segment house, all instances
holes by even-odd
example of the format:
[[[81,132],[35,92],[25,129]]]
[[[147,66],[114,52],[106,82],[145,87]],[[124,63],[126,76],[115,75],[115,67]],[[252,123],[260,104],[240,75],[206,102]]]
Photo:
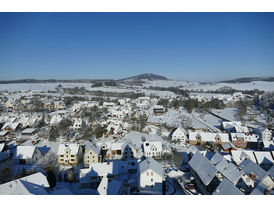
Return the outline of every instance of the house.
[[[229,135],[226,133],[218,133],[200,132],[189,132],[189,144],[196,145],[204,145],[207,143],[211,143],[209,142],[216,144],[216,146],[220,146],[229,143]]]
[[[231,141],[232,143],[235,147],[244,149],[248,148],[252,149],[256,149],[258,148],[259,136],[254,134],[246,133],[230,133],[231,137]]]
[[[80,184],[82,188],[93,188],[97,189],[100,183],[103,178],[112,178],[117,179],[119,173],[118,164],[117,164],[113,162],[105,162],[101,163],[92,163],[88,166],[90,167],[85,169],[80,169],[79,180],[80,178]]]
[[[213,195],[243,195],[245,194],[241,192],[236,186],[226,179],[223,179],[221,183],[220,183],[216,189],[212,194]]]
[[[153,157],[157,159],[161,158],[162,154],[162,142],[160,141],[155,141],[151,142],[149,141],[145,141],[143,144],[144,149],[144,153],[145,157]]]
[[[0,162],[9,158],[10,156],[10,149],[9,151],[8,147],[5,142],[1,143],[0,144]]]
[[[270,130],[267,128],[260,127],[255,129],[254,130],[253,132],[258,135],[260,136],[261,140],[265,140],[270,141],[272,138],[272,134],[271,130]]]
[[[82,127],[82,122],[83,122],[81,118],[76,118],[74,121],[73,128],[74,130],[79,129]]]
[[[180,127],[181,128],[177,128],[172,134],[172,136],[171,140],[174,141],[179,141],[181,143],[186,143],[187,139],[186,134],[186,130],[185,132],[184,128]]]
[[[263,179],[267,176],[267,172],[258,165],[251,160],[249,159],[244,159],[239,166],[239,168],[243,170],[251,179],[255,180],[255,181],[257,184]]]
[[[118,142],[114,142],[116,143],[111,143],[110,147],[107,151],[106,154],[106,158],[109,159],[122,159],[123,157],[124,150],[126,146],[126,143]]]
[[[162,115],[165,111],[165,110],[164,106],[160,105],[154,105],[153,107],[153,111],[154,115]]]
[[[198,189],[202,194],[211,194],[216,188],[219,183],[219,181],[216,176],[217,172],[217,170],[213,163],[205,157],[199,152],[196,152],[190,160],[189,162],[190,170],[191,173],[194,177],[195,182]]]
[[[35,134],[36,130],[35,128],[28,128],[24,130],[21,132],[22,137],[23,136],[31,136]]]
[[[1,129],[3,130],[1,131],[13,131],[21,127],[21,124],[18,122],[6,122]]]
[[[21,164],[32,164],[39,160],[42,156],[40,150],[35,146],[17,146],[14,153],[12,158],[14,161],[15,162]]]
[[[142,190],[149,190],[162,192],[162,183],[164,179],[163,172],[163,168],[161,164],[152,158],[150,157],[147,158],[139,163],[139,188]]]
[[[84,159],[84,163],[85,167],[87,167],[91,164],[89,163],[98,163],[100,160],[100,156],[101,148],[96,146],[92,143],[88,141],[85,141],[85,148]]]
[[[48,195],[49,188],[49,184],[45,175],[44,175],[40,172],[33,174],[22,178],[11,181],[0,185],[0,194],[3,195]]]
[[[250,194],[251,195],[274,195],[274,192],[273,191],[268,189],[266,185],[264,185],[261,181],[253,190]]]
[[[219,172],[234,185],[236,185],[239,180],[241,179],[244,174],[244,172],[240,170],[232,163],[228,163],[227,160],[223,159],[223,160],[216,164],[216,168],[218,171]]]
[[[103,177],[97,189],[98,194],[101,195],[119,195],[126,194],[126,188],[123,182],[113,179],[109,179],[105,177]]]
[[[58,159],[58,163],[62,165],[76,165],[81,161],[82,157],[82,149],[80,145],[78,144],[60,144],[57,153]]]
[[[228,122],[224,121],[221,126],[224,130],[228,132],[241,133],[248,133],[249,131],[247,127],[242,125],[243,124],[239,121]]]

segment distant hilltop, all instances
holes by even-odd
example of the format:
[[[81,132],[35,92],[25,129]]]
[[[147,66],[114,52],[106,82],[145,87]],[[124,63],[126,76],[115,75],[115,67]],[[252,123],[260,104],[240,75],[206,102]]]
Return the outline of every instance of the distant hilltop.
[[[118,80],[119,81],[139,81],[143,79],[150,80],[169,80],[166,77],[150,73],[144,73],[139,75],[138,75],[122,79]]]
[[[93,83],[110,81],[125,82],[141,82],[142,79],[151,80],[168,80],[166,77],[150,73],[145,73],[143,74],[142,74],[126,78],[118,80],[108,79],[81,79],[65,80],[49,79],[45,80],[29,79],[11,80],[0,80],[0,84],[22,83]]]
[[[261,81],[274,82],[274,77],[247,77],[243,78],[239,78],[231,80],[220,81],[219,83],[249,83],[255,81]]]

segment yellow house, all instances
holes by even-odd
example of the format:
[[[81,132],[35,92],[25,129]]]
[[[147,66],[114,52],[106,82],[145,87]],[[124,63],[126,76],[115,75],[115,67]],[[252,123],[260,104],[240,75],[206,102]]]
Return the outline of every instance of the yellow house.
[[[98,163],[99,161],[100,153],[101,149],[100,148],[95,146],[90,142],[89,142],[85,144],[84,162],[85,167],[90,167],[88,166],[92,163]]]
[[[58,150],[57,154],[58,158],[58,163],[62,165],[69,165],[73,166],[78,164],[81,161],[82,157],[82,149],[80,145],[78,144],[60,144]]]

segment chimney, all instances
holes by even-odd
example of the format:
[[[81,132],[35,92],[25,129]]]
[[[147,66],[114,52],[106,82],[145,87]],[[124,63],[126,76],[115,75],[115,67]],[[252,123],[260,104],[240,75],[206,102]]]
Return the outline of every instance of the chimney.
[[[252,172],[250,176],[252,180],[253,179],[254,181],[255,177],[255,174]]]

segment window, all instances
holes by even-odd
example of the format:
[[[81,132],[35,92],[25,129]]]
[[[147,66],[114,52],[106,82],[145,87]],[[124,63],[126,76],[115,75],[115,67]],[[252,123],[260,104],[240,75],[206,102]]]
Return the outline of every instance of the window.
[[[61,157],[64,157],[64,155],[61,155]]]
[[[90,154],[92,154],[92,151],[90,151]]]
[[[151,178],[151,182],[153,182],[153,178]]]
[[[60,161],[64,161],[64,159],[60,159]]]
[[[71,155],[71,157],[74,157],[74,155]]]
[[[151,176],[153,176],[153,172],[151,172]]]
[[[92,157],[95,158],[95,156]]]
[[[117,150],[117,154],[120,155],[122,154],[121,150]]]
[[[71,159],[70,161],[75,161],[75,159]]]

